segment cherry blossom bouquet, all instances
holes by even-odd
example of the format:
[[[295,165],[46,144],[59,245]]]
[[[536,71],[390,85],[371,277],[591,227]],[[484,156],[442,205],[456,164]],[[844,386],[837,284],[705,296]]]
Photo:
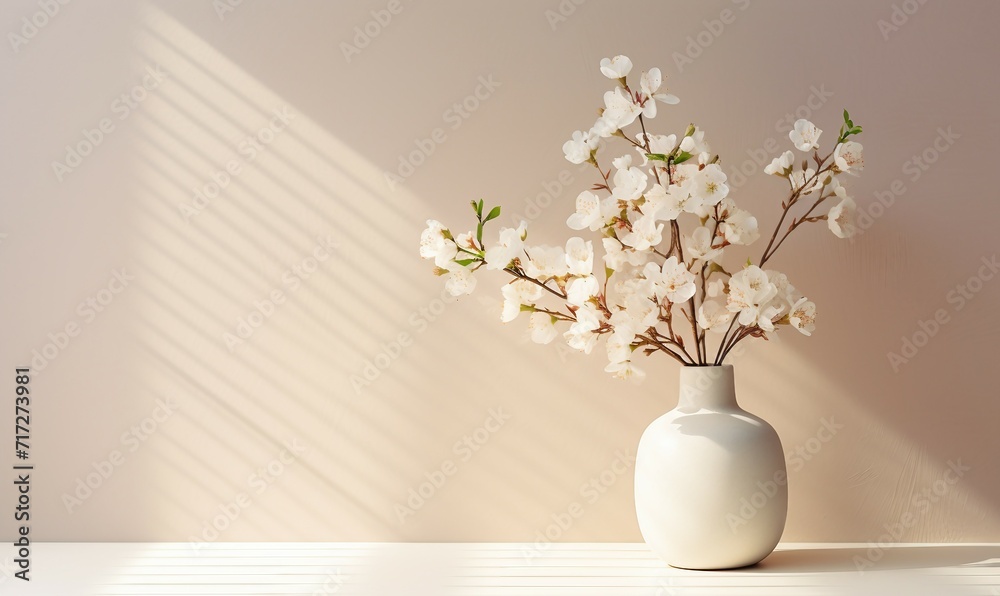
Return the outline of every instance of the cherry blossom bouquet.
[[[815,330],[816,304],[799,294],[784,273],[763,268],[792,232],[804,224],[824,221],[835,236],[845,238],[855,233],[855,204],[838,178],[843,173],[857,175],[863,168],[862,145],[847,139],[862,132],[846,112],[834,149],[824,157],[818,152],[821,130],[808,120],[798,119],[788,137],[803,159],[788,150],[765,167],[764,173],[785,179],[788,187],[780,218],[758,261],[748,259],[735,268],[722,264],[728,247],[750,245],[760,237],[757,219],[733,200],[718,156],[712,154],[702,129],[690,124],[682,136],[647,133],[647,121],[657,116],[658,104],[677,105],[679,98],[665,92],[658,67],[642,73],[636,90],[626,82],[633,65],[625,55],[601,60],[601,72],[618,85],[606,93],[600,116],[588,131],[576,131],[563,147],[566,159],[575,164],[592,163],[599,177],[592,188],[577,195],[575,212],[567,220],[568,228],[599,233],[604,277],[596,276],[594,241],[572,236],[563,246],[528,244],[527,225],[500,229],[497,242],[484,242],[484,225],[500,216],[500,206],[485,213],[483,200],[471,202],[478,222],[474,231],[456,234],[434,219],[421,234],[420,257],[435,261],[435,273],[446,277],[446,289],[454,296],[472,293],[479,269],[500,270],[515,278],[500,289],[504,299],[501,320],[508,323],[526,311],[532,341],[548,344],[561,335],[570,347],[589,354],[604,335],[609,363],[605,370],[621,378],[641,379],[645,374],[633,364],[637,354],[661,352],[687,366],[721,365],[736,344],[748,337],[766,339],[781,326],[789,326],[808,336]],[[635,151],[614,158],[606,171],[597,155],[616,136]],[[710,350],[709,334],[719,340]]]

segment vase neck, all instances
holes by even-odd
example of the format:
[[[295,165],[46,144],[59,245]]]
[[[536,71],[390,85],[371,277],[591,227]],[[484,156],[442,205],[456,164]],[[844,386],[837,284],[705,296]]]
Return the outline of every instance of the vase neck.
[[[739,408],[736,400],[733,368],[731,364],[720,366],[696,366],[682,367],[680,374],[680,390],[677,409],[692,411],[702,409],[714,410]]]

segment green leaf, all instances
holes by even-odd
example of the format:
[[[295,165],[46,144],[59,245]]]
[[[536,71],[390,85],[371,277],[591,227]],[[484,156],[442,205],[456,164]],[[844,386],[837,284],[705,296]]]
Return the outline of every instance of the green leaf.
[[[849,114],[847,109],[844,109],[843,115],[844,117],[844,121],[847,122],[850,120]]]
[[[474,200],[472,201],[470,201],[470,203],[474,212],[478,213],[477,214],[478,216],[479,210],[477,204],[478,203]]]
[[[477,239],[480,245],[481,247],[483,243],[484,242],[482,242],[483,230],[483,224],[484,223],[480,222],[477,227]]]
[[[645,153],[646,157],[651,160],[658,161],[667,161],[668,157],[666,154],[658,153]]]
[[[610,278],[615,272],[615,270],[609,267],[605,266],[605,271],[606,279]]]
[[[534,312],[537,310],[535,306],[531,305],[522,304],[520,307],[520,312]]]
[[[672,160],[674,164],[679,164],[684,162],[691,158],[692,154],[685,151],[682,151]]]
[[[748,257],[747,261],[746,262],[746,267],[748,267],[752,266],[752,262],[751,258]]]
[[[484,220],[484,223],[497,218],[501,212],[501,207],[496,205],[489,213]]]
[[[459,246],[457,249],[460,252],[472,255],[480,259],[481,261],[484,256],[484,253],[480,251],[467,249]]]
[[[471,264],[480,260],[482,260],[477,258],[471,258],[469,259],[457,259],[453,261],[464,267],[466,267]]]

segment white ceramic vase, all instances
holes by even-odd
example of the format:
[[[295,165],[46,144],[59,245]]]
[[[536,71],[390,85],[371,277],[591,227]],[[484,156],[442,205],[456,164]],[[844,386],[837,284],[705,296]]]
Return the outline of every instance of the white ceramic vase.
[[[741,409],[737,403],[732,365],[706,367],[683,367],[680,376],[680,392],[677,407],[652,422],[642,435],[636,455],[635,492],[637,518],[643,537],[652,550],[673,567],[701,570],[735,568],[756,564],[773,551],[783,532],[787,509],[787,480],[784,456],[779,437],[767,422]]]

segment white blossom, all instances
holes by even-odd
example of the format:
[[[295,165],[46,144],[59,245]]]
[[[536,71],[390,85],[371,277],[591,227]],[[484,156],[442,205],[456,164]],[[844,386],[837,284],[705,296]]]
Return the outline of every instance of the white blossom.
[[[665,135],[647,134],[639,132],[636,136],[636,141],[640,146],[634,148],[639,154],[642,160],[641,165],[645,166],[650,162],[646,156],[647,151],[645,147],[648,140],[649,153],[660,154],[668,154],[672,152],[676,144],[676,135]]]
[[[611,59],[605,58],[601,60],[600,65],[601,72],[608,78],[615,80],[626,77],[630,72],[633,66],[631,61],[627,56],[619,55]]]
[[[775,329],[774,322],[784,310],[785,306],[773,300],[761,306],[756,325],[764,331],[772,333]]]
[[[789,281],[785,274],[774,270],[766,270],[765,272],[769,281],[774,285],[777,293],[776,300],[780,300],[790,307],[794,302],[795,287]]]
[[[751,244],[759,238],[758,222],[755,217],[748,212],[742,209],[734,207],[729,207],[725,218],[720,224],[720,229],[728,243],[736,245],[747,245]]]
[[[577,237],[572,237],[567,241],[566,250],[567,264],[568,272],[573,275],[590,275],[593,271],[594,253],[592,241],[585,241],[581,238]]]
[[[645,195],[646,202],[648,206],[644,205],[643,212],[649,214],[658,221],[669,221],[676,220],[682,212],[697,213],[704,207],[703,199],[690,193],[686,185],[671,185],[665,189],[661,184],[654,184]]]
[[[635,335],[626,330],[621,330],[617,328],[606,341],[606,346],[608,358],[611,363],[618,363],[630,360],[632,351],[630,347]]]
[[[655,299],[653,282],[643,276],[641,271],[635,271],[632,276],[622,275],[617,276],[613,287],[619,299],[618,304],[624,304],[626,309],[631,308],[636,305],[628,301],[633,297],[639,297],[651,301],[655,303]],[[638,316],[639,310],[634,312]]]
[[[693,175],[685,185],[693,197],[697,198],[703,205],[710,206],[720,203],[728,194],[729,188],[726,184],[727,177],[718,164],[709,164]]]
[[[854,201],[844,193],[836,193],[841,197],[841,201],[829,210],[827,217],[828,228],[839,238],[848,238],[854,235],[857,231],[857,227],[855,221],[856,205]],[[844,187],[840,187],[836,190],[840,191]]]
[[[616,328],[627,328],[634,335],[656,324],[659,314],[658,304],[653,299],[653,293],[652,284],[647,281],[636,279],[634,290],[625,299],[625,309],[612,314],[612,322]]]
[[[632,157],[629,153],[625,155],[612,159],[612,166],[618,170],[628,169],[632,164]]]
[[[576,212],[570,215],[567,221],[567,226],[575,230],[581,230],[588,228],[592,231],[596,231],[602,228],[606,224],[602,215],[602,206],[601,199],[595,194],[589,191],[583,191],[577,196],[576,203]]]
[[[537,246],[533,247],[526,247],[525,251],[529,256],[524,266],[525,273],[530,277],[542,281],[546,279],[565,276],[568,271],[565,252],[563,248],[558,246]]]
[[[637,117],[641,114],[642,108],[638,105],[628,96],[624,94],[622,88],[616,88],[615,90],[606,92],[604,96],[605,108],[602,117],[617,129],[623,128],[633,123]]]
[[[774,284],[769,281],[766,273],[756,265],[752,265],[734,274],[729,281],[729,292],[727,304],[727,308],[730,312],[739,313],[738,321],[741,325],[750,326],[758,324],[763,308],[777,295],[777,289]]]
[[[706,292],[709,297],[718,297],[724,295],[725,285],[725,281],[721,279],[718,279],[710,281],[706,284]]]
[[[807,119],[799,119],[794,124],[793,130],[790,131],[789,137],[795,147],[801,151],[809,151],[818,147],[818,139],[823,132]]]
[[[541,298],[543,290],[537,285],[524,279],[517,279],[503,286],[501,290],[504,299],[503,308],[501,315],[501,321],[506,323],[515,319],[521,310],[521,305],[532,305]]]
[[[604,237],[602,241],[605,250],[604,259],[606,267],[616,271],[622,270],[626,264],[636,266],[644,264],[648,258],[648,252],[644,251],[637,251],[628,247],[623,247],[621,242],[614,238]]]
[[[663,223],[657,224],[654,216],[644,215],[633,222],[631,230],[620,233],[619,238],[622,243],[638,251],[645,251],[660,244],[662,240]]]
[[[541,344],[547,344],[553,341],[558,335],[552,316],[547,313],[539,312],[533,312],[529,319],[528,328],[533,342]]]
[[[523,240],[526,236],[526,222],[522,221],[518,228],[504,228],[500,230],[498,243],[487,248],[485,253],[486,269],[491,270],[503,270],[515,258],[521,256],[524,245]]]
[[[459,296],[465,294],[471,294],[476,286],[476,279],[471,270],[465,267],[457,266],[450,271],[445,284],[445,288],[451,296]]]
[[[835,166],[842,172],[849,172],[856,175],[862,171],[864,166],[863,155],[863,148],[860,143],[853,141],[849,141],[837,145],[834,154]]]
[[[819,184],[826,190],[837,193],[840,188],[839,192],[846,193],[847,189],[842,186],[838,178],[832,173],[828,171],[823,173],[820,177],[820,181]]]
[[[705,131],[691,124],[684,135],[655,134],[647,122],[637,134],[622,132],[627,126],[656,117],[659,103],[676,104],[679,99],[666,91],[662,70],[653,67],[626,84],[634,65],[626,55],[601,59],[601,74],[616,82],[603,95],[603,105],[589,130],[584,126],[561,145],[565,157],[570,163],[593,165],[603,141],[619,135],[639,153],[627,150],[610,161],[613,172],[603,171],[592,189],[578,194],[566,225],[585,237],[569,237],[564,244],[528,246],[525,221],[515,228],[499,227],[496,243],[482,245],[484,202],[473,202],[480,228],[455,235],[440,222],[430,219],[421,234],[420,256],[435,263],[434,273],[445,278],[445,291],[454,296],[473,293],[478,269],[507,270],[519,278],[501,287],[502,302],[487,297],[504,323],[516,319],[520,312],[529,312],[527,330],[533,342],[546,344],[561,336],[570,347],[589,354],[603,337],[608,360],[605,370],[617,377],[637,381],[646,375],[632,363],[635,348],[642,354],[655,351],[656,333],[679,330],[692,344],[697,364],[704,364],[705,347],[714,354],[716,345],[702,345],[706,331],[721,335],[719,351],[725,353],[746,335],[768,338],[779,325],[788,325],[809,336],[815,328],[816,305],[800,295],[785,274],[750,264],[731,275],[722,261],[730,245],[749,245],[760,237],[757,219],[733,201],[728,177],[708,144]],[[820,160],[817,152],[822,131],[807,119],[799,119],[788,134],[795,149],[782,152],[763,168],[765,174],[787,178],[792,194],[781,206],[811,194],[809,204],[829,200],[826,216],[809,210],[807,221],[826,220],[830,231],[842,239],[858,233],[856,206],[838,177],[845,173],[856,175],[864,169],[862,145],[854,141],[838,142],[828,160]],[[602,243],[604,273],[595,261],[594,244],[583,231],[596,232]],[[677,326],[680,312],[695,324],[695,330]],[[845,134],[859,132],[845,111]],[[682,163],[648,157],[652,155],[679,158]],[[795,163],[799,151],[807,159]],[[685,302],[691,301],[695,309],[690,313]]]
[[[821,189],[822,185],[818,177],[814,178],[816,172],[812,167],[805,170],[794,170],[789,175],[789,179],[793,190],[798,190],[801,195],[809,195]]]
[[[568,305],[580,307],[588,303],[590,299],[598,295],[600,291],[600,284],[595,276],[590,275],[574,279],[567,284],[566,292],[567,296],[566,301]]]
[[[698,309],[697,316],[697,321],[700,328],[720,333],[726,331],[729,323],[734,314],[716,300],[705,300]]]
[[[597,119],[589,132],[591,136],[597,139],[611,137],[618,129],[618,127],[612,119],[601,115]]]
[[[769,175],[786,176],[790,173],[794,160],[794,155],[792,151],[786,151],[781,155],[773,159],[771,163],[764,168],[764,172]]]
[[[686,267],[683,262],[679,262],[676,256],[671,256],[660,266],[652,262],[646,264],[642,274],[653,283],[655,294],[659,300],[665,298],[673,303],[679,303],[689,300],[696,293],[695,277]]]
[[[674,95],[660,92],[660,88],[662,84],[662,75],[659,68],[653,68],[646,72],[643,72],[640,78],[640,91],[646,99],[643,108],[643,115],[648,118],[653,118],[656,114],[656,102],[660,102],[672,105],[679,103],[679,99]]]
[[[625,167],[627,168],[617,170],[613,180],[614,184],[612,191],[612,197],[618,200],[627,201],[633,201],[639,198],[647,188],[648,176],[637,167]],[[631,163],[631,156],[628,155],[621,158],[621,164]]]
[[[637,367],[630,361],[616,363],[610,363],[605,369],[606,372],[612,373],[614,377],[624,380],[629,380],[635,383],[639,383],[645,378],[646,373]]]
[[[789,322],[791,326],[798,330],[806,336],[810,336],[815,329],[815,325],[816,307],[814,303],[803,297],[792,306],[789,318]]]
[[[699,165],[692,163],[690,161],[680,164],[675,164],[672,166],[670,179],[671,181],[671,185],[685,186],[690,179],[699,171]]]
[[[601,327],[600,314],[592,304],[588,303],[575,312],[576,321],[571,324],[569,329],[563,335],[570,347],[590,354],[599,337],[595,331]]]
[[[681,150],[694,155],[709,154],[711,151],[710,147],[704,139],[705,135],[704,131],[696,127],[692,135],[684,137],[680,145]]]
[[[433,259],[437,267],[447,269],[457,253],[457,245],[453,240],[444,236],[449,232],[438,220],[427,220],[427,228],[421,232],[420,249],[420,256],[425,259]]]
[[[685,237],[685,246],[686,254],[693,259],[707,261],[712,261],[718,259],[722,254],[722,249],[718,247],[713,247],[714,237],[714,231],[706,226],[700,226],[695,228],[691,235]]]
[[[595,148],[600,137],[591,131],[585,132],[576,130],[573,134],[571,139],[565,143],[562,148],[566,159],[572,163],[577,164],[582,164],[590,159],[591,150]]]
[[[457,248],[463,248],[472,251],[478,250],[473,233],[471,231],[462,233],[455,237],[455,241]]]

